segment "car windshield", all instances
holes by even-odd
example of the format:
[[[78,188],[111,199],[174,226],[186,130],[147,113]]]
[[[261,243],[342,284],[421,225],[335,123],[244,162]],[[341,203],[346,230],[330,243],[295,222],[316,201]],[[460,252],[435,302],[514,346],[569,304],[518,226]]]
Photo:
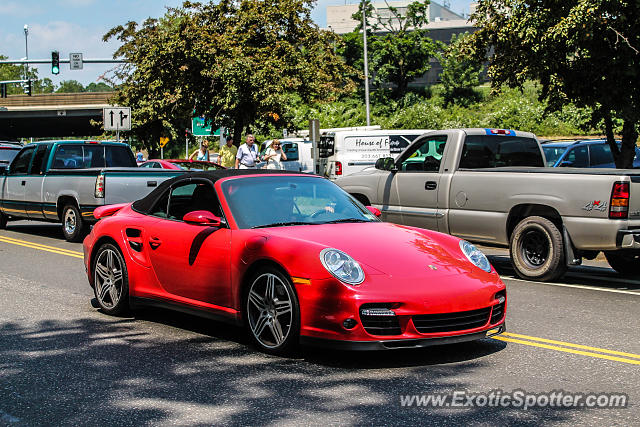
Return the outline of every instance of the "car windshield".
[[[549,167],[553,166],[559,159],[566,150],[566,147],[547,147],[543,145],[543,150],[545,155],[546,161],[546,165]]]
[[[348,222],[369,222],[378,220],[370,211],[336,185],[321,177],[289,176],[258,176],[225,180],[222,184],[222,190],[234,218],[239,228],[252,228]]]
[[[14,149],[0,149],[0,162],[4,163],[8,163],[12,161],[16,156],[19,151],[20,150]]]
[[[197,171],[203,171],[216,170],[219,168],[215,164],[206,162],[169,162],[172,164],[184,170]]]

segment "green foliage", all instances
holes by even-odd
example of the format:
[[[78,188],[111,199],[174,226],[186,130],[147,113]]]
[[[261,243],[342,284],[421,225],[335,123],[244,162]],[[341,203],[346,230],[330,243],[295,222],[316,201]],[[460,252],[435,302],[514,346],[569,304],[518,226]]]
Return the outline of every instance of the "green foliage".
[[[541,97],[548,101],[548,110],[560,110],[568,103],[591,109],[594,121],[599,121],[608,140],[618,167],[632,167],[640,119],[640,66],[640,27],[636,24],[640,11],[640,2],[623,0],[481,0],[472,19],[480,29],[473,36],[467,48],[481,61],[492,48],[489,72],[495,89],[504,86],[521,87],[529,80],[541,81]],[[615,117],[622,119],[622,153],[614,142]]]
[[[110,92],[115,91],[113,87],[103,82],[99,82],[99,83],[92,82],[85,87],[84,91],[87,92]]]
[[[438,129],[468,127],[495,128],[507,128],[533,132],[540,136],[561,136],[598,134],[591,124],[591,110],[577,107],[570,104],[559,110],[550,113],[546,111],[547,103],[538,99],[541,91],[540,85],[527,81],[522,90],[505,88],[500,94],[489,95],[486,87],[478,87],[474,89],[477,99],[467,105],[452,104],[446,107],[445,97],[446,89],[440,85],[433,88],[433,93],[423,94],[409,91],[402,99],[396,100],[383,91],[376,91],[372,97],[372,123],[381,125],[384,129]],[[310,107],[294,102],[296,129],[306,129],[310,118],[318,118],[322,128],[361,126],[365,121],[365,110],[364,103],[361,99],[347,98],[334,103]]]
[[[247,129],[257,131],[269,125],[285,128],[288,124],[288,98],[293,92],[306,102],[313,100],[331,101],[336,93],[353,91],[353,84],[348,77],[355,72],[335,53],[340,41],[333,33],[320,30],[310,18],[312,0],[239,1],[223,0],[216,4],[185,2],[181,8],[170,8],[162,19],[149,19],[140,26],[133,22],[114,28],[104,36],[105,41],[114,37],[124,43],[114,56],[125,58],[129,63],[119,68],[114,77],[124,81],[118,88],[116,100],[132,107],[134,133],[151,149],[155,149],[160,135],[166,133],[176,136],[193,114],[204,115],[215,123],[233,129],[237,138]]]
[[[445,104],[457,103],[463,105],[468,105],[474,101],[477,101],[479,95],[474,91],[474,87],[479,86],[479,76],[483,65],[465,52],[464,47],[465,40],[470,37],[469,33],[462,33],[464,34],[452,35],[451,43],[442,50],[437,56],[440,63],[443,69],[440,75],[440,79],[443,87],[443,95],[445,100]]]
[[[84,86],[79,82],[75,80],[66,80],[61,82],[59,86],[55,92],[58,93],[80,93],[85,91]]]

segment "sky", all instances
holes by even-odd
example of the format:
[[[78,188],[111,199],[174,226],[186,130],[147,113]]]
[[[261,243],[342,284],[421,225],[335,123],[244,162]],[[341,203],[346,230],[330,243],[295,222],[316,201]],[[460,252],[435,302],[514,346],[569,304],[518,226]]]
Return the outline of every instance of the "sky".
[[[68,59],[70,53],[81,52],[84,58],[111,58],[114,51],[119,45],[117,41],[103,42],[102,37],[109,29],[130,21],[142,22],[149,17],[157,18],[163,15],[168,7],[174,7],[182,5],[183,0],[0,0],[0,54],[12,59],[21,59],[25,57],[25,37],[24,26],[28,25],[27,45],[29,59],[50,59],[52,50],[59,51],[61,59]],[[84,85],[100,81],[100,76],[109,71],[115,64],[84,64],[83,70],[69,70],[69,64],[60,64],[60,75],[53,75],[49,64],[33,65],[39,69],[39,78],[50,77],[56,85],[65,80],[78,80]],[[318,0],[312,14],[314,21],[321,27],[326,27],[326,7],[330,5],[340,5],[358,3],[353,0]],[[468,13],[470,0],[450,0],[452,11]]]

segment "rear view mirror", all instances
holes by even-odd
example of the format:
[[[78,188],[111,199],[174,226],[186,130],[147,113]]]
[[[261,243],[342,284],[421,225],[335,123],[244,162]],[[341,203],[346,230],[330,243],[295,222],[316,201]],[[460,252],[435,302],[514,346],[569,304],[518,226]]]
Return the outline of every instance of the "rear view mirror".
[[[376,160],[375,167],[376,169],[388,171],[393,171],[395,168],[395,162],[393,158],[391,157],[385,157],[383,158],[379,158]]]
[[[222,222],[221,218],[216,216],[212,213],[208,211],[201,210],[199,211],[193,211],[186,214],[183,218],[184,221],[191,224],[198,225],[216,227],[221,227]]]

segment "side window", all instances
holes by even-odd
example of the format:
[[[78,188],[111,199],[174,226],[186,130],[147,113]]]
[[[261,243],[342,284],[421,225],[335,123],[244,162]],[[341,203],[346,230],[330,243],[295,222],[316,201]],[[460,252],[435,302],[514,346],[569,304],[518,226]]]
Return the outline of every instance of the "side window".
[[[100,168],[105,166],[104,152],[105,150],[103,146],[99,145],[94,145],[88,146],[83,146],[84,150],[83,160],[80,168]]]
[[[446,144],[447,136],[434,136],[423,140],[405,153],[404,158],[399,166],[399,171],[410,172],[438,172],[440,167],[442,157]]]
[[[612,155],[610,147],[606,144],[599,144],[597,145],[590,145],[590,166],[594,167],[594,166],[610,164],[614,163],[613,155]]]
[[[465,140],[459,166],[460,169],[471,169],[501,167],[534,166],[544,166],[544,161],[538,143],[535,139],[515,136],[481,135],[468,135]]]
[[[128,147],[122,146],[109,145],[105,145],[105,161],[107,167],[137,167],[136,161],[132,151]]]
[[[588,167],[589,161],[588,154],[588,150],[586,146],[579,146],[571,149],[563,160],[560,166],[577,167]]]
[[[145,163],[139,166],[141,168],[150,168],[154,167],[154,163],[156,162],[149,162]]]
[[[286,161],[295,161],[299,160],[299,156],[298,145],[297,143],[290,143],[285,142],[282,147],[287,159]]]
[[[40,145],[36,150],[36,152],[33,158],[29,172],[30,175],[39,175],[44,173],[46,162],[48,150],[49,146],[45,145]]]
[[[26,174],[33,154],[35,150],[35,147],[29,147],[18,154],[12,163],[10,167],[10,174]]]
[[[80,145],[60,145],[56,151],[53,163],[53,168],[58,169],[75,169],[82,168],[83,162],[83,147]]]
[[[160,168],[161,170],[162,166],[159,162],[153,162],[152,167],[155,168]]]
[[[205,210],[210,212],[217,216],[221,216],[221,209],[214,189],[210,183],[202,182],[189,182],[174,187],[159,199],[151,210],[151,215],[176,220],[181,220],[187,213],[200,210]]]

